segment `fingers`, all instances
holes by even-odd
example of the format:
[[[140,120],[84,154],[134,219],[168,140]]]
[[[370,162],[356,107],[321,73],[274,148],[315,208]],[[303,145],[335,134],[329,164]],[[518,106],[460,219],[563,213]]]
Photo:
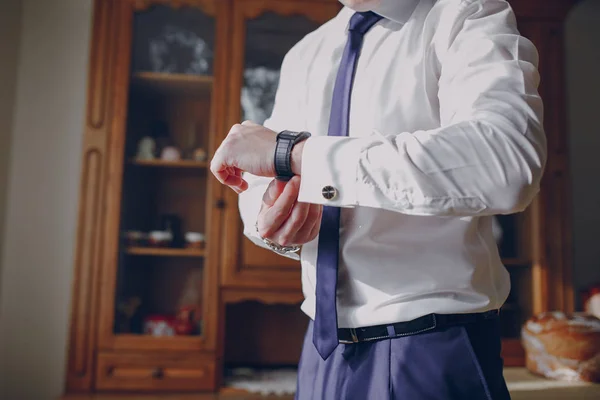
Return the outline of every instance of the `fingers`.
[[[254,122],[249,120],[243,121],[241,125],[246,126],[255,126],[259,125]]]
[[[215,153],[210,164],[210,170],[220,183],[228,186],[239,194],[240,193],[248,188],[248,184],[242,177],[243,171],[239,168],[235,167],[230,155],[235,153],[235,143],[238,141],[241,125],[235,124],[230,130],[226,138],[221,144]]]
[[[258,228],[259,232],[262,237],[269,238],[278,230],[288,217],[297,199],[300,185],[300,178],[297,175],[285,184],[283,190],[279,196],[275,200],[272,206],[268,206],[263,209],[259,215],[258,222]],[[274,188],[272,194],[276,192],[278,188]],[[271,200],[270,196],[267,200]],[[272,185],[278,185],[277,183]]]
[[[311,206],[309,203],[296,203],[293,207],[292,211],[289,216],[278,230],[273,235],[270,239],[283,246],[286,246],[298,244],[304,244],[298,242],[299,238],[298,232],[303,228],[306,222]]]
[[[243,179],[242,175],[243,171],[239,168],[227,165],[222,158],[221,152],[217,151],[217,152],[211,161],[210,170],[220,183],[228,186],[238,194],[248,189],[248,183]]]
[[[319,231],[320,227],[322,211],[322,206],[314,204],[297,203],[294,208],[290,217],[277,232],[274,233],[273,240],[282,245],[302,245],[311,241],[316,237]],[[296,222],[300,219],[298,218],[295,222],[292,217],[296,210],[300,205],[306,206],[306,216],[302,222]]]
[[[263,196],[262,202],[264,206],[272,207],[277,199],[279,198],[283,191],[286,185],[286,182],[275,179],[273,179],[267,188]]]

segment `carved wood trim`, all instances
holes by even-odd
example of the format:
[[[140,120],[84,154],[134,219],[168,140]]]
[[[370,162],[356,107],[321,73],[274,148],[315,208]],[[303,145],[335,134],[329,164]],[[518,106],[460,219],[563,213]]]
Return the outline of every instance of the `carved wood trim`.
[[[99,323],[99,331],[97,343],[101,348],[110,348],[114,339],[113,331],[114,311],[114,296],[116,284],[118,260],[120,205],[123,173],[125,136],[129,87],[130,58],[132,42],[133,4],[129,1],[121,1],[115,9],[114,18],[119,27],[117,36],[112,44],[116,52],[116,56],[113,63],[114,73],[110,84],[113,88],[111,99],[114,111],[111,115],[106,167],[107,175],[105,201],[105,217],[102,222],[105,242],[103,248],[105,256],[102,263]]]
[[[214,61],[214,88],[212,93],[208,144],[209,154],[213,154],[220,143],[217,132],[223,131],[227,109],[227,97],[228,73],[230,66],[228,57],[229,44],[231,40],[229,19],[231,6],[229,1],[219,1],[216,9],[215,48],[219,50]],[[219,256],[221,251],[222,219],[222,208],[217,207],[214,200],[222,197],[223,186],[210,174],[207,184],[206,219],[207,223],[206,230],[208,239],[207,246],[207,255],[204,266],[204,281],[205,299],[218,299],[220,263]],[[205,301],[204,307],[205,335],[205,349],[216,350],[218,345],[219,306],[217,301]]]
[[[192,7],[201,9],[206,14],[214,17],[217,13],[217,2],[220,0],[129,0],[133,2],[133,9],[137,12],[144,11],[155,5],[164,5],[174,9],[178,9],[184,7]]]
[[[317,23],[322,24],[328,21],[334,15],[330,14],[326,8],[331,7],[341,9],[334,4],[324,4],[320,7],[315,7],[314,4],[308,4],[302,1],[279,0],[275,2],[271,0],[237,0],[234,7],[235,13],[240,12],[242,19],[254,19],[267,12],[273,12],[286,17],[297,15],[303,16]],[[241,3],[244,5],[237,7],[237,3]],[[239,16],[235,20],[239,22]]]
[[[80,178],[80,185],[77,238],[74,260],[74,280],[72,286],[71,314],[66,385],[67,391],[91,390],[93,384],[95,343],[97,331],[98,281],[102,259],[102,226],[100,222],[102,218],[107,142],[110,129],[109,123],[111,110],[110,101],[111,87],[109,83],[113,72],[111,64],[114,54],[110,44],[118,29],[114,17],[114,2],[110,0],[96,0],[94,6],[94,19],[92,32],[86,114],[84,131],[82,167]]]
[[[508,0],[518,17],[523,18],[539,20],[557,20],[562,21],[566,16],[575,2],[577,0]]]
[[[96,21],[95,23],[93,36],[96,41],[96,45],[92,45],[90,61],[90,67],[88,85],[88,92],[95,92],[96,96],[88,96],[87,115],[87,125],[92,128],[96,129],[100,129],[105,121],[105,112],[107,93],[109,86],[104,84],[106,81],[106,76],[109,72],[109,57],[108,57],[110,42],[110,36],[103,32],[104,27],[111,23],[110,18],[110,1],[101,6],[97,6],[94,12]]]

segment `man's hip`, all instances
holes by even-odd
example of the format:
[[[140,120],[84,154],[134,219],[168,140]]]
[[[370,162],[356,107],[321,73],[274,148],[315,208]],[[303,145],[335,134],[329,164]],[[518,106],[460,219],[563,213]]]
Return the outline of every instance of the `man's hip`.
[[[463,324],[439,324],[431,329],[390,338],[375,339],[346,344],[342,343],[326,361],[321,359],[312,342],[312,321],[308,327],[299,368],[297,400],[351,400],[355,399],[434,400],[506,400],[510,398],[502,373],[503,365],[500,355],[501,345],[498,322],[498,318],[479,318]]]

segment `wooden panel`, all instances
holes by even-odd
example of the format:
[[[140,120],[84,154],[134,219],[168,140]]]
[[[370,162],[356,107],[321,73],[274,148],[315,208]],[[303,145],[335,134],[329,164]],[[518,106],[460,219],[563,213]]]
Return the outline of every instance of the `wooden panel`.
[[[102,224],[105,189],[106,170],[108,155],[107,143],[110,131],[112,96],[112,81],[114,74],[112,63],[115,55],[112,44],[119,33],[120,26],[114,17],[114,4],[112,0],[95,2],[88,85],[87,104],[84,132],[82,166],[80,185],[77,238],[74,265],[74,279],[72,288],[71,313],[66,387],[67,391],[78,391],[91,389],[93,377],[94,347],[96,339],[97,328],[99,277],[103,254]]]
[[[564,74],[563,21],[545,21],[521,19],[518,24],[522,34],[532,40],[539,52],[541,81],[539,90],[545,104],[545,118],[544,123],[548,144],[548,159],[539,197],[537,201],[533,235],[535,239],[532,245],[536,254],[532,274],[534,301],[533,309],[535,313],[548,310],[557,310],[572,311],[574,306],[573,292],[570,272],[571,268],[570,203],[568,184],[568,134],[566,126],[565,79]]]
[[[152,256],[173,257],[204,257],[205,253],[202,249],[172,248],[164,248],[142,247],[130,247],[125,250],[126,254],[137,255],[148,255]]]
[[[187,96],[200,97],[200,98],[210,96],[213,84],[213,78],[210,76],[201,76],[186,74],[159,73],[149,72],[138,72],[134,74],[132,82],[135,88],[146,93],[159,93],[169,95],[179,95],[183,94]]]
[[[253,301],[273,305],[277,304],[298,305],[304,300],[304,295],[299,291],[292,290],[284,291],[277,291],[258,289],[259,290],[231,289],[223,289],[221,293],[222,301],[225,304]]]
[[[519,339],[504,339],[502,342],[502,356],[504,360],[504,367],[517,367],[525,365],[525,353],[523,348]]]
[[[225,287],[279,289],[290,289],[300,294],[300,268],[299,263],[258,247],[253,244],[242,235],[243,229],[238,210],[237,195],[231,191],[225,192],[224,240],[222,258],[222,282]],[[240,96],[242,88],[245,59],[246,29],[248,22],[269,13],[285,16],[303,16],[317,24],[322,24],[337,14],[341,6],[336,2],[323,1],[320,6],[315,6],[315,2],[301,1],[238,0],[233,2],[234,6],[232,16],[233,36],[231,54],[232,66],[230,74],[229,107],[227,116],[228,126],[239,123],[241,113]],[[223,130],[222,141],[227,132]]]
[[[519,27],[523,35],[530,38],[537,48],[540,56],[539,67],[541,79],[539,91],[544,101],[545,111],[544,124],[548,141],[549,158],[548,167],[552,170],[566,168],[565,158],[568,153],[568,146],[565,119],[566,102],[564,87],[564,64],[563,31],[561,22],[520,21]]]
[[[560,20],[564,19],[571,7],[575,2],[575,0],[508,0],[515,12],[519,17],[539,20],[546,19],[551,19]]]
[[[157,160],[132,160],[130,163],[134,165],[146,167],[172,168],[189,168],[204,169],[208,167],[208,163],[204,162],[188,160],[171,161]]]
[[[301,350],[309,319],[300,309],[298,305],[267,305],[256,302],[244,302],[227,306],[226,311],[225,353],[224,360],[226,364],[231,365],[261,366],[278,365],[296,366],[299,361]]]
[[[214,362],[212,358],[195,355],[188,355],[184,353],[171,353],[167,355],[162,355],[138,353],[99,353],[98,358],[98,365],[96,375],[96,389],[102,391],[116,390],[121,391],[151,391],[155,392],[162,391],[204,391],[215,390],[215,371]]]
[[[120,350],[124,351],[133,350],[172,351],[186,351],[191,352],[205,349],[203,338],[198,336],[185,336],[163,337],[155,337],[148,335],[120,334],[122,335],[114,335],[110,348],[106,348],[103,350]]]

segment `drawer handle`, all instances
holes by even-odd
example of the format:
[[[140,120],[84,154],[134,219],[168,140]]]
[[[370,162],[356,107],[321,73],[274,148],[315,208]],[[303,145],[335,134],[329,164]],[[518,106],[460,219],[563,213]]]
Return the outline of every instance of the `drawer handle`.
[[[163,369],[159,367],[160,368],[155,368],[152,373],[152,377],[156,379],[162,379],[164,376],[164,371]]]

